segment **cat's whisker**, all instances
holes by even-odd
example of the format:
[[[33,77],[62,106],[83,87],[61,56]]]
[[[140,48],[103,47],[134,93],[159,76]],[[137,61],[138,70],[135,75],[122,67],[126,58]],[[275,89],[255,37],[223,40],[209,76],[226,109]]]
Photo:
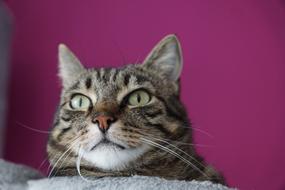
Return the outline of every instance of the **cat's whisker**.
[[[207,136],[211,138],[214,138],[214,136],[208,132],[199,128],[191,126],[192,127],[186,126],[180,126],[180,127],[188,129],[194,129],[192,130],[202,133],[200,134],[205,134]]]
[[[53,160],[57,158],[55,157],[61,157],[57,155],[62,155],[60,153],[58,154],[56,154],[51,158],[48,160]],[[48,174],[49,172],[53,166],[51,163],[50,163],[47,169]],[[54,176],[54,175],[53,174],[53,176]]]
[[[68,151],[72,149],[76,144],[77,146],[77,142],[79,139],[78,138],[80,137],[77,137],[71,144],[67,150],[61,155],[53,166],[53,167],[49,173],[48,178],[50,178],[55,168],[59,162],[64,156],[66,154],[67,154]]]
[[[17,121],[16,120],[16,124],[18,124],[20,126],[30,130],[36,132],[44,134],[48,134],[52,132],[48,131],[47,131],[36,129],[33,128],[23,124]]]
[[[52,166],[48,161],[49,161],[50,158],[51,160],[55,159],[56,156],[61,154],[56,154],[51,158],[46,157],[41,163],[40,166],[36,169],[39,170],[40,170],[43,165],[44,165],[44,163],[48,162],[48,168],[47,166],[46,172],[48,172]]]
[[[81,174],[80,165],[81,160],[84,154],[84,151],[82,147],[79,147],[77,160],[76,163],[76,168],[79,175],[84,181],[88,182],[92,182],[92,180],[89,180],[86,178]]]
[[[187,146],[185,145],[192,146],[201,147],[205,147],[209,148],[213,147],[212,145],[208,145],[193,143],[189,143],[178,141],[172,140],[167,138],[163,138],[159,137],[161,139],[167,141],[173,142],[180,145],[184,145]],[[142,134],[148,137],[155,138],[159,138],[157,137],[152,135],[146,134]]]
[[[37,170],[40,170],[44,164],[48,161],[48,158],[45,158],[38,167]]]
[[[77,139],[81,136],[76,137],[72,138],[68,143],[67,141],[67,145],[72,143]],[[56,156],[60,155],[61,154],[56,154],[51,158],[48,160],[54,160]],[[48,172],[52,166],[50,163],[49,166],[47,169]],[[70,146],[67,146],[68,149],[71,145],[68,145]]]
[[[199,128],[191,126],[192,129],[203,134],[207,135],[209,137],[214,138],[214,136],[208,132]]]
[[[197,160],[192,156],[188,154],[188,153],[174,145],[164,140],[157,138],[153,137],[154,140],[159,140],[157,141],[163,142],[167,144],[172,147],[181,152],[193,160],[198,164],[203,167],[204,167],[206,166]]]
[[[191,146],[195,147],[193,146],[198,147],[202,147],[209,148],[214,147],[212,145],[208,145],[193,143],[188,143],[176,141],[167,139],[164,140],[170,141],[183,146]]]
[[[198,171],[203,175],[208,178],[209,177],[194,164],[188,160],[186,159],[185,158],[174,151],[158,143],[152,141],[148,139],[142,138],[140,139],[142,140],[146,143],[153,146],[161,149],[169,153],[178,158],[182,161],[186,163],[186,164],[191,166]]]
[[[211,148],[214,146],[212,145],[207,145],[201,144],[191,143],[187,143],[176,141],[171,141],[181,145],[185,145],[186,147],[186,145],[191,146],[202,147],[207,148]]]
[[[70,147],[73,142],[79,138],[80,138],[80,136],[76,136],[70,139],[65,143],[67,144],[63,146],[66,146],[68,149]],[[56,155],[52,158],[53,160],[55,156],[59,154],[55,154]]]
[[[71,148],[69,151],[69,152],[65,157],[58,168],[56,172],[55,172],[53,176],[57,176],[56,175],[60,169],[63,169],[61,168],[63,164],[70,155],[72,152]],[[64,166],[64,168],[65,168],[65,167]]]
[[[76,136],[73,138],[69,139],[69,141],[67,141],[65,146],[68,148],[70,148],[70,145],[71,147],[73,143],[80,138],[80,136]],[[50,159],[53,160],[57,155],[61,155],[60,154],[56,154],[53,156],[54,157]]]
[[[187,156],[193,160],[198,164],[203,167],[205,167],[205,165],[200,162],[192,156],[187,153],[183,150],[172,144],[166,141],[159,138],[157,138],[153,137],[154,140],[157,140],[163,142],[176,149],[183,153]]]
[[[50,178],[53,173],[54,170],[59,162],[64,156],[72,147],[72,146],[64,152],[59,158],[53,166],[50,172],[49,173],[48,178]]]

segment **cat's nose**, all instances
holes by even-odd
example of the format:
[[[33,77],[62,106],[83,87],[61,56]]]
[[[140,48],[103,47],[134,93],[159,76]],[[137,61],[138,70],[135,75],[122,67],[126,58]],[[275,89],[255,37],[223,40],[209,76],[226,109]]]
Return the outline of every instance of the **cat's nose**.
[[[104,133],[109,129],[111,124],[114,122],[115,122],[115,118],[113,116],[107,115],[103,114],[105,115],[99,115],[95,117],[92,121],[93,123],[97,123],[100,131]]]

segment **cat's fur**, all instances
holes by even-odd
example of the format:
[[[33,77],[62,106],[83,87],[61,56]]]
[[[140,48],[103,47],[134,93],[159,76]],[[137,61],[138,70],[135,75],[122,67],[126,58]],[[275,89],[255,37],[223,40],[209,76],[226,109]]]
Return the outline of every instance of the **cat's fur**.
[[[59,75],[62,80],[63,88],[60,103],[48,144],[47,150],[50,163],[53,167],[50,175],[79,175],[79,171],[82,176],[125,176],[134,175],[159,176],[167,179],[190,180],[209,180],[214,182],[223,183],[223,179],[219,173],[204,162],[202,158],[197,154],[193,145],[191,125],[184,107],[180,101],[179,92],[179,79],[182,68],[182,57],[180,43],[175,35],[169,35],[159,42],[150,53],[142,64],[131,64],[121,68],[98,68],[86,69],[64,44],[59,46]],[[142,89],[151,95],[151,101],[147,105],[138,107],[130,106],[125,102],[131,92]],[[83,94],[93,103],[87,111],[73,110],[70,106],[70,100],[74,94]],[[100,113],[112,114],[116,119],[104,135],[99,129],[98,123],[92,121]],[[100,143],[105,138],[109,140],[109,144]],[[76,163],[81,167],[76,169]]]

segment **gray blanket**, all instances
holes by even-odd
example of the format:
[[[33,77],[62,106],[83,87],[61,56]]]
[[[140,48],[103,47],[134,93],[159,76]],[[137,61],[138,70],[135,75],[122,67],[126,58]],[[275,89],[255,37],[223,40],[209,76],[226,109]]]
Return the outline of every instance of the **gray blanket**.
[[[49,179],[44,177],[38,172],[32,169],[25,166],[13,164],[0,159],[0,190],[62,190],[105,190],[147,190],[151,189],[156,190],[223,190],[230,190],[230,188],[217,184],[213,184],[207,181],[206,182],[188,181],[167,180],[157,177],[134,176],[132,177],[108,177],[96,179],[90,179],[86,181],[79,177],[54,177]]]

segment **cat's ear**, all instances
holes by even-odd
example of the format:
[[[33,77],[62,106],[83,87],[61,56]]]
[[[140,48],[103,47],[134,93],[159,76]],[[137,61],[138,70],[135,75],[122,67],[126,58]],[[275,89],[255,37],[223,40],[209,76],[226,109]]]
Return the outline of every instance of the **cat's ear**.
[[[78,59],[71,51],[66,45],[62,44],[61,43],[58,47],[58,51],[59,67],[59,75],[62,80],[62,84],[65,88],[70,86],[77,78],[81,73],[85,71],[85,69]]]
[[[156,72],[162,74],[162,76],[166,77],[168,80],[176,82],[179,78],[182,70],[183,61],[181,47],[178,38],[174,35],[172,34],[167,36],[160,41],[152,50],[144,61],[143,66]]]

